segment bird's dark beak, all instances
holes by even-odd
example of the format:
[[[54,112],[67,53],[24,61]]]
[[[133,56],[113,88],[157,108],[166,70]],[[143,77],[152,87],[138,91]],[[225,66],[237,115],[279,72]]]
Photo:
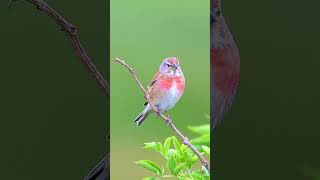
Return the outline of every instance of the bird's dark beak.
[[[176,65],[172,65],[173,70],[177,70],[178,66]]]

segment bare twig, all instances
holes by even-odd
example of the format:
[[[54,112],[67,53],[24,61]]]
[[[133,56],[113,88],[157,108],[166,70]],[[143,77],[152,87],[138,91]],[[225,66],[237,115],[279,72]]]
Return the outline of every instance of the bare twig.
[[[37,7],[36,8],[41,11],[53,19],[60,27],[62,31],[64,31],[72,46],[74,50],[78,56],[80,60],[85,66],[93,78],[103,90],[105,95],[109,98],[110,96],[110,88],[108,83],[103,77],[90,58],[87,54],[85,50],[80,43],[80,39],[77,33],[76,27],[63,18],[62,16],[46,3],[40,0],[24,0],[29,3]],[[89,180],[94,179],[98,176],[102,176],[105,178],[109,179],[110,173],[109,174],[110,167],[110,163],[109,161],[110,157],[108,152],[106,157],[90,172],[88,176],[85,177],[85,180]],[[8,6],[10,8],[17,0],[10,0]]]
[[[24,0],[29,3],[30,3],[35,6],[38,10],[43,12],[47,15],[51,17],[60,27],[62,31],[64,31],[70,41],[71,44],[76,53],[80,59],[81,63],[83,63],[86,67],[92,77],[96,80],[99,85],[104,91],[108,98],[110,94],[109,86],[108,82],[105,80],[99,71],[93,63],[82,46],[80,40],[79,36],[78,36],[76,27],[70,23],[66,20],[58,13],[46,3],[41,0]],[[9,3],[9,8],[13,3],[18,0],[11,0]]]
[[[184,144],[190,148],[198,157],[200,160],[202,165],[210,172],[209,168],[210,169],[208,161],[204,158],[202,154],[192,145],[189,141],[176,127],[172,122],[170,118],[160,113],[159,115],[166,123],[169,122],[168,126],[173,130],[175,134],[179,137],[183,144]],[[148,92],[146,91],[144,87],[139,80],[133,69],[124,61],[118,58],[117,57],[114,61],[114,63],[118,63],[122,65],[128,69],[134,79],[136,83],[139,87],[143,93],[145,98],[155,112],[157,112],[157,110],[153,104],[151,103]]]
[[[84,179],[85,180],[93,180],[98,179],[98,175],[99,176],[104,172],[102,171],[106,171],[106,169],[110,169],[110,154],[109,154],[101,160],[92,170]],[[110,173],[106,173],[103,175],[107,176],[102,179],[110,179]]]

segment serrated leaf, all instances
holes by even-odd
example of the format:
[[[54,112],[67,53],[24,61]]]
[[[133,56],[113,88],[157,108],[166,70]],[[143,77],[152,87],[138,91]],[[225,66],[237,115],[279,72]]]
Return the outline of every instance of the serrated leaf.
[[[182,163],[182,164],[177,165],[174,170],[173,174],[175,175],[179,174],[180,171],[184,168],[185,164],[186,163]]]
[[[176,167],[176,162],[174,158],[172,156],[167,162],[166,164],[167,168],[171,173],[172,174],[174,174],[174,170]]]
[[[159,175],[163,175],[163,170],[160,168],[161,167],[154,162],[149,160],[141,160],[136,162],[135,163],[146,169],[150,170],[150,171],[155,173]]]
[[[195,126],[188,126],[188,129],[193,132],[201,135],[208,134],[210,134],[210,124],[203,124],[205,125]]]
[[[174,145],[175,149],[179,151],[180,149],[180,144],[178,140],[174,135],[172,138],[172,141]]]
[[[164,156],[167,156],[168,151],[170,147],[172,139],[172,137],[168,137],[165,141],[163,147],[162,152]]]
[[[204,152],[210,156],[210,148],[206,146],[202,145],[202,148]]]

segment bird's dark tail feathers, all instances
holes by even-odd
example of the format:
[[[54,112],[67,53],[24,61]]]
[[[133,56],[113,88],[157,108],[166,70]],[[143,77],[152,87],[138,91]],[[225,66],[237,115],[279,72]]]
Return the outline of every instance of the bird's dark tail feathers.
[[[137,126],[140,126],[144,121],[150,113],[150,111],[143,110],[145,111],[142,112],[135,118],[134,123],[136,123]]]

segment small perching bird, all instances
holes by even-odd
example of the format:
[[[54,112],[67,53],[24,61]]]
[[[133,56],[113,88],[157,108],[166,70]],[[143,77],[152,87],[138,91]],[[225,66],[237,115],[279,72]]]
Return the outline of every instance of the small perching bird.
[[[221,0],[211,0],[210,16],[211,44],[210,46],[211,72],[211,129],[215,128],[216,124],[221,121],[223,117],[226,112],[230,107],[234,98],[239,83],[240,65],[240,58],[237,46],[227,25],[221,11]]]
[[[150,102],[154,105],[157,110],[157,114],[164,112],[174,107],[181,97],[184,91],[185,85],[185,80],[184,76],[180,67],[179,60],[175,57],[170,57],[164,59],[159,69],[154,76],[152,80],[148,89],[148,93],[150,98]],[[137,126],[141,125],[148,115],[154,111],[147,101],[145,104],[145,108],[136,118],[134,122],[138,125]]]

